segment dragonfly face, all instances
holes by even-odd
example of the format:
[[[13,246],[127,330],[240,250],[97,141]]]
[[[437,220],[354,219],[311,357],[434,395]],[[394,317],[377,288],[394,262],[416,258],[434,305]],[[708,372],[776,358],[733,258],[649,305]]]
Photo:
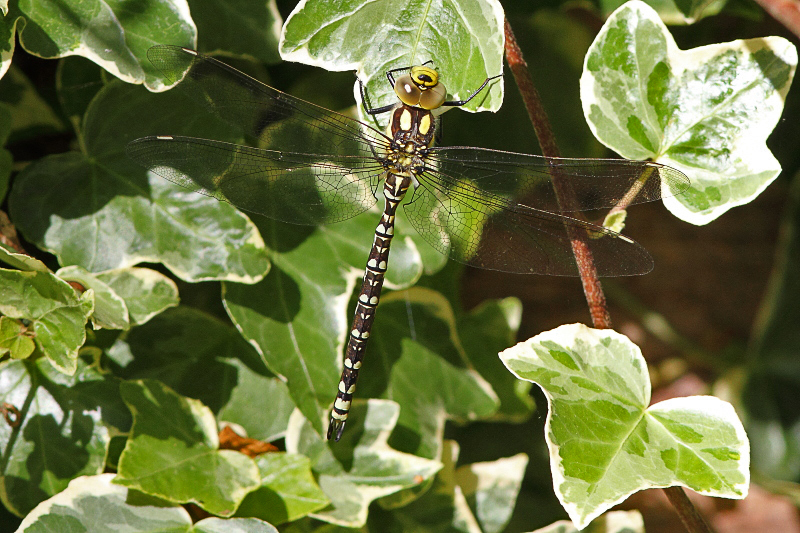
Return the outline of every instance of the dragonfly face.
[[[370,115],[393,112],[389,130],[384,133],[364,123],[291,96],[263,84],[217,60],[180,47],[156,46],[148,50],[148,58],[178,89],[206,105],[210,111],[240,130],[253,143],[253,147],[191,137],[160,135],[138,139],[128,144],[127,154],[149,170],[184,187],[227,201],[240,208],[289,223],[313,225],[342,221],[370,209],[377,201],[376,193],[383,180],[384,210],[376,229],[348,341],[343,370],[327,436],[338,440],[344,428],[386,272],[396,213],[413,181],[414,187],[403,207],[410,224],[431,246],[455,260],[481,268],[527,274],[578,275],[569,235],[584,231],[600,276],[641,275],[653,267],[649,254],[631,239],[582,219],[580,210],[609,209],[621,202],[630,205],[681,193],[689,187],[689,180],[677,170],[652,162],[603,159],[561,159],[468,147],[433,147],[435,124],[431,110],[447,106],[462,106],[481,92],[494,78],[488,78],[466,99],[449,101],[436,71],[425,66],[392,70],[386,75],[401,102],[365,110]],[[574,193],[575,200],[568,211],[560,205],[550,179],[553,174]]]

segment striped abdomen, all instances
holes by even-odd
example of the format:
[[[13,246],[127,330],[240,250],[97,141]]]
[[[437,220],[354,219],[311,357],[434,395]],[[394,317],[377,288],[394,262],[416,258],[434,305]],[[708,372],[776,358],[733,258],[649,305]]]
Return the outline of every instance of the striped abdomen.
[[[364,279],[359,296],[345,354],[344,366],[332,412],[327,438],[338,441],[344,428],[353,396],[366,345],[374,319],[387,266],[390,246],[394,231],[395,213],[411,182],[411,178],[388,173],[384,185],[385,208],[381,220],[376,229],[373,245],[367,263]]]

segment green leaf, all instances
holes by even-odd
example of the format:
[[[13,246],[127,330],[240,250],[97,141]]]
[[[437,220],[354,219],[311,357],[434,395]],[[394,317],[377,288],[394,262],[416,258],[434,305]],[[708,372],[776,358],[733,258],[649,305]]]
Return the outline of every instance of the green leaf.
[[[232,516],[244,496],[259,485],[258,469],[252,459],[235,451],[219,450],[218,432],[212,412],[199,401],[180,396],[157,381],[124,382],[120,388],[123,399],[133,414],[134,421],[128,441],[119,461],[117,476],[114,482],[172,502],[181,503],[192,502],[215,515]]]
[[[70,374],[75,373],[78,350],[83,344],[86,338],[85,325],[93,310],[93,294],[89,290],[80,296],[64,281],[49,273],[36,271],[24,272],[0,269],[0,313],[12,318],[28,320],[33,324],[27,328],[33,332],[35,343],[52,364],[61,371]]]
[[[651,158],[685,172],[693,183],[685,194],[665,198],[665,205],[676,216],[694,224],[707,224],[732,207],[748,203],[765,189],[780,172],[780,165],[766,146],[766,139],[779,120],[797,63],[797,49],[788,41],[778,36],[710,45],[686,51],[680,50],[654,10],[641,2],[627,2],[608,19],[586,56],[581,84],[581,97],[585,116],[594,134],[601,142],[630,160]]]
[[[472,512],[465,496],[455,478],[456,465],[460,450],[457,442],[445,440],[442,447],[442,459],[443,467],[436,475],[423,494],[415,500],[389,511],[384,510],[386,499],[381,500],[381,506],[371,508],[368,524],[370,531],[438,531],[472,533],[482,533],[481,527]]]
[[[191,530],[191,533],[278,533],[277,529],[271,525],[258,519],[250,518],[240,518],[224,519],[213,517],[199,521]]]
[[[266,453],[255,459],[261,475],[261,486],[246,496],[235,515],[242,517],[256,517],[274,524],[280,524],[294,521],[327,506],[330,501],[321,490],[314,479],[309,458],[299,455],[283,453]]]
[[[253,286],[224,284],[224,303],[231,318],[245,337],[257,346],[269,369],[286,380],[293,401],[321,434],[323,430],[321,413],[326,413],[335,396],[342,366],[343,350],[351,316],[345,313],[355,285],[361,280],[379,216],[375,209],[347,221],[317,229],[278,223],[261,217],[255,218],[270,250],[273,268],[263,281]],[[421,259],[412,241],[404,235],[412,230],[408,225],[405,229],[397,228],[391,251],[386,283],[398,287],[408,286],[417,280],[422,271]]]
[[[278,47],[282,21],[274,0],[254,2],[250,0],[189,0],[192,18],[197,27],[199,50],[205,52],[223,52],[227,55],[236,55],[254,58],[261,63],[273,64],[280,62]]]
[[[517,499],[528,462],[528,457],[524,454],[519,454],[513,457],[499,459],[495,461],[469,464],[459,467],[455,474],[455,479],[474,512],[484,533],[497,533],[503,531],[511,517]]]
[[[577,533],[581,531],[584,533],[645,533],[643,518],[639,511],[614,511],[605,514],[594,520],[584,529],[576,527],[572,522],[564,520],[556,522],[548,526],[536,530],[531,533]]]
[[[15,268],[25,271],[30,271],[51,272],[45,264],[38,260],[26,254],[19,253],[9,246],[3,243],[0,243],[0,261],[1,261]]]
[[[0,401],[13,405],[19,410],[21,423],[16,428],[0,423],[0,441],[3,445],[0,497],[7,509],[19,516],[24,516],[41,502],[65,489],[70,480],[80,476],[98,474],[103,471],[107,445],[110,439],[109,428],[126,432],[130,425],[130,416],[119,396],[119,381],[111,376],[103,375],[79,360],[74,376],[68,376],[57,371],[43,358],[37,361],[8,361],[0,365]]]
[[[646,0],[647,5],[655,9],[660,19],[666,24],[674,25],[691,24],[703,18],[718,14],[726,4],[725,0]],[[624,4],[628,0],[601,0],[600,3],[603,13],[607,16]]]
[[[165,533],[179,533],[192,531],[192,521],[188,512],[182,507],[142,495],[121,486],[113,484],[114,474],[100,474],[102,475],[80,477],[71,481],[66,489],[36,507],[24,520],[16,533],[29,533],[45,531],[96,531],[99,523],[106,531],[157,531]]]
[[[219,420],[236,424],[245,429],[249,437],[268,441],[276,439],[285,432],[289,417],[294,407],[285,384],[269,373],[253,348],[233,328],[199,311],[186,307],[179,307],[159,315],[143,326],[133,328],[123,340],[118,340],[107,353],[113,362],[115,374],[126,379],[155,378],[182,395],[200,400],[216,414]]]
[[[800,369],[797,364],[797,355],[800,348],[800,332],[797,327],[800,313],[797,303],[800,298],[800,279],[797,274],[800,263],[800,181],[796,176],[792,182],[789,201],[781,230],[775,264],[756,322],[750,345],[749,377],[742,393],[743,401],[748,413],[746,420],[752,447],[753,467],[758,471],[772,478],[796,482],[800,479],[800,408],[794,399],[800,383]]]
[[[21,70],[12,66],[0,82],[0,100],[8,105],[11,111],[11,130],[16,136],[25,138],[44,133],[64,132],[65,125],[52,108],[37,92],[34,86]],[[12,46],[13,44],[13,30],[12,32]]]
[[[413,451],[416,455],[436,460],[440,455],[445,420],[454,419],[463,421],[487,417],[494,413],[498,406],[497,398],[486,383],[473,371],[454,367],[419,343],[403,338],[401,356],[392,368],[387,397],[402,406],[396,428],[402,432],[396,439],[401,440],[408,439],[417,444]],[[404,432],[410,432],[414,435],[402,437]]]
[[[738,499],[746,497],[749,484],[749,444],[743,428],[731,404],[710,396],[674,398],[650,406],[650,385],[646,365],[639,348],[622,335],[611,330],[594,330],[580,324],[573,324],[540,334],[499,354],[504,363],[518,378],[538,383],[547,398],[549,408],[545,428],[555,492],[573,522],[581,529],[594,518],[639,490],[655,487],[683,486],[707,495]]]
[[[27,328],[18,321],[3,315],[0,319],[0,355],[10,352],[11,359],[24,359],[28,357],[33,353],[35,346],[34,342],[27,333]]]
[[[10,200],[12,216],[22,232],[40,247],[57,255],[62,265],[78,265],[93,273],[128,266],[143,261],[162,262],[178,276],[188,281],[223,279],[251,283],[261,278],[268,269],[263,242],[254,225],[230,205],[189,191],[147,172],[127,158],[124,152],[126,142],[140,136],[164,131],[231,140],[229,130],[200,110],[201,106],[182,98],[173,92],[156,96],[138,88],[112,82],[101,90],[86,112],[82,132],[84,153],[73,152],[45,157],[27,167],[17,176]]]
[[[104,283],[123,299],[127,308],[132,325],[141,325],[166,309],[178,305],[179,301],[177,285],[169,278],[153,269],[130,267],[96,273],[95,278]]]
[[[91,318],[95,330],[102,328],[127,330],[130,326],[127,308],[123,299],[116,294],[111,288],[81,267],[74,266],[62,268],[56,272],[56,276],[66,281],[76,283],[82,286],[84,290],[92,289],[94,296],[94,308]]]
[[[448,99],[455,100],[466,98],[482,84],[486,78],[502,73],[502,60],[504,36],[503,28],[504,14],[499,3],[493,0],[449,0],[438,3],[416,1],[374,0],[333,3],[315,0],[300,2],[287,19],[281,39],[280,52],[284,60],[297,61],[335,71],[356,70],[359,78],[366,83],[372,108],[393,103],[398,99],[385,77],[387,70],[419,64],[432,60],[448,90]],[[487,93],[472,100],[465,108],[472,111],[485,109],[495,111],[501,106],[503,95],[503,84],[501,80],[492,84]]]
[[[362,527],[366,521],[369,504],[376,499],[417,485],[432,477],[443,465],[439,462],[425,459],[396,451],[387,445],[387,439],[397,420],[399,410],[396,403],[384,400],[370,400],[366,402],[354,401],[350,414],[359,422],[343,434],[341,441],[331,447],[302,416],[293,415],[286,439],[287,452],[304,454],[312,459],[312,467],[317,477],[319,485],[331,501],[332,509],[311,514],[313,518],[344,527]]]
[[[9,17],[21,17],[25,22],[19,33],[20,44],[26,51],[39,57],[51,59],[73,55],[80,55],[96,63],[112,74],[129,83],[141,83],[145,81],[150,85],[158,87],[159,83],[151,65],[140,62],[136,58],[143,58],[147,49],[155,43],[167,42],[191,47],[196,39],[196,31],[185,0],[168,0],[145,4],[134,10],[124,3],[93,0],[65,3],[55,0],[20,0],[12,5]]]

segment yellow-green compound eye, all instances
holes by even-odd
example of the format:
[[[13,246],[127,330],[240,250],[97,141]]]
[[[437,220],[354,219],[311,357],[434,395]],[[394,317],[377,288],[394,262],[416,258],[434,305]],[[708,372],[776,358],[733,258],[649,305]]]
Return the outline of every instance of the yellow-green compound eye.
[[[443,84],[438,84],[425,91],[423,91],[419,99],[419,107],[427,110],[431,110],[439,108],[445,100],[446,96],[446,89]]]
[[[427,89],[434,87],[438,84],[438,75],[437,71],[431,68],[423,66],[413,66],[410,71],[410,75],[415,84],[422,88]]]
[[[396,80],[394,88],[396,94],[403,103],[410,106],[418,106],[422,92],[422,90],[415,84],[410,75],[403,75]]]

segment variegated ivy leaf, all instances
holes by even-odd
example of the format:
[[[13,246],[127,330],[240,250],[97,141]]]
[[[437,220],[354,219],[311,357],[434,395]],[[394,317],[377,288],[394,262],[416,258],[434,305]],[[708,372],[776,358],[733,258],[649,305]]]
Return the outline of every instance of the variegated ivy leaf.
[[[779,37],[742,40],[681,51],[655,11],[644,2],[630,1],[610,16],[586,55],[581,83],[581,97],[585,116],[595,136],[604,144],[629,159],[653,159],[683,171],[693,181],[690,190],[679,196],[665,194],[665,204],[672,213],[684,220],[698,225],[710,222],[732,207],[748,203],[769,185],[782,169],[766,145],[766,140],[779,118],[797,65],[797,50],[789,41]]]
[[[595,330],[580,324],[562,326],[534,337],[502,352],[500,356],[507,368],[519,378],[536,383],[543,389],[549,407],[545,428],[555,492],[573,522],[580,528],[605,511],[639,490],[656,487],[683,486],[707,495],[738,499],[746,497],[749,484],[749,444],[742,425],[731,405],[715,397],[703,396],[670,399],[650,406],[650,384],[646,364],[638,347],[625,336],[611,330]]]
[[[300,2],[287,19],[280,41],[280,53],[285,60],[301,62],[334,71],[356,70],[360,79],[365,82],[371,106],[378,107],[396,102],[396,96],[385,75],[388,70],[432,61],[448,91],[448,99],[465,99],[481,85],[486,78],[502,73],[502,57],[504,41],[502,5],[496,0],[447,0],[432,3],[418,0],[397,2],[393,0],[351,0],[336,3],[318,0],[305,0]],[[503,99],[503,85],[501,80],[489,87],[482,96],[471,101],[465,108],[473,111],[483,109],[497,111]]]

